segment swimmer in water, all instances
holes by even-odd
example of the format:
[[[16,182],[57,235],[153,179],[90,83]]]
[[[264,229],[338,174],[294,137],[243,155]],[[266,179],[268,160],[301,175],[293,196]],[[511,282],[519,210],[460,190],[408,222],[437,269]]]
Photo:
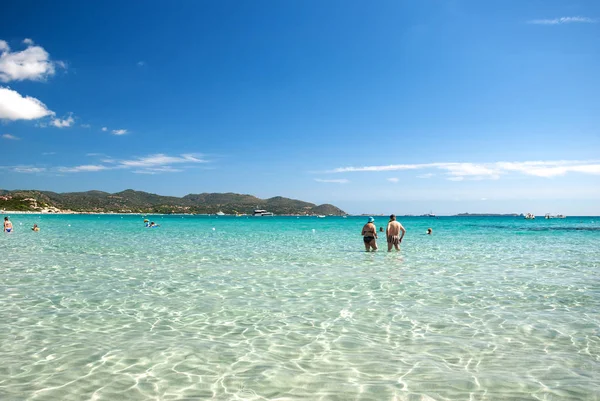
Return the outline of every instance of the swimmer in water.
[[[4,232],[10,233],[11,231],[12,233],[13,227],[12,222],[10,221],[8,217],[4,217]]]
[[[40,229],[37,225],[38,224],[34,224],[32,228],[32,232],[33,231],[37,232],[41,230]]]
[[[363,227],[361,235],[363,236],[363,240],[365,247],[366,251],[368,252],[372,249],[373,252],[377,250],[377,245],[376,241],[377,237],[377,230],[374,224],[374,218],[369,216],[368,222]]]
[[[431,235],[432,234],[432,230],[433,229],[429,228],[427,230],[427,235]]]
[[[388,246],[388,252],[390,252],[394,246],[397,252],[400,250],[399,244],[403,241],[402,240],[406,233],[406,230],[396,219],[395,213],[391,215],[386,231],[386,234]]]

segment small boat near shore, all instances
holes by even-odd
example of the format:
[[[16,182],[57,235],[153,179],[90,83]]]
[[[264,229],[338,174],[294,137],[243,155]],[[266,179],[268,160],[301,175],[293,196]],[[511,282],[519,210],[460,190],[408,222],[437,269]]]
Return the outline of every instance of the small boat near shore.
[[[531,213],[527,213],[524,218],[527,219],[535,219],[535,215]]]
[[[255,210],[254,211],[253,216],[274,216],[274,214],[265,210],[261,209],[257,209]]]

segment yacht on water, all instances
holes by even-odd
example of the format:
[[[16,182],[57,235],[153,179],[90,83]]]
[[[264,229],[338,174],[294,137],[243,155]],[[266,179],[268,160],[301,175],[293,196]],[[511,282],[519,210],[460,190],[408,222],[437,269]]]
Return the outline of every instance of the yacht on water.
[[[552,215],[548,213],[545,215],[545,219],[555,219],[553,218],[563,219],[567,217],[561,214],[556,215]]]
[[[226,214],[221,211],[220,211],[215,214],[218,216],[223,216]]]
[[[527,219],[535,219],[535,215],[531,213],[527,213],[524,218]]]
[[[257,210],[254,210],[253,216],[274,216],[274,214],[265,210],[259,209],[255,209]]]

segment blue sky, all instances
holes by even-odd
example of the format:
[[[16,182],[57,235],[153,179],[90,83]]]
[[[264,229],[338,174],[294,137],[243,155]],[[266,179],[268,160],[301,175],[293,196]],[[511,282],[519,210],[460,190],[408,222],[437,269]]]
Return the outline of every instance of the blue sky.
[[[167,195],[207,192],[236,192],[268,197],[279,195],[320,203],[333,203],[352,213],[394,213],[521,212],[600,215],[600,1],[383,1],[372,3],[344,1],[106,2],[62,1],[54,4],[26,1],[4,6],[0,37],[0,141],[3,156],[0,165],[0,189],[46,189],[59,192],[96,189],[114,192],[129,188]]]

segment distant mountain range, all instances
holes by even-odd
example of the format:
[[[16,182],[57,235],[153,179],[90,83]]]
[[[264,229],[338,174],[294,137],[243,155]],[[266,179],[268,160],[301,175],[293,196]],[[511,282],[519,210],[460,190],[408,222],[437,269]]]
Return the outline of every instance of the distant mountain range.
[[[346,215],[344,211],[331,204],[318,205],[311,203],[279,196],[267,199],[261,199],[251,195],[231,193],[211,193],[191,194],[181,197],[163,196],[145,192],[130,189],[117,193],[109,193],[95,190],[84,192],[58,193],[48,191],[28,190],[0,190],[0,209],[16,211],[81,212],[153,213],[181,213],[210,214],[221,212],[228,214],[252,214],[254,209],[264,209],[277,215],[287,214]]]

